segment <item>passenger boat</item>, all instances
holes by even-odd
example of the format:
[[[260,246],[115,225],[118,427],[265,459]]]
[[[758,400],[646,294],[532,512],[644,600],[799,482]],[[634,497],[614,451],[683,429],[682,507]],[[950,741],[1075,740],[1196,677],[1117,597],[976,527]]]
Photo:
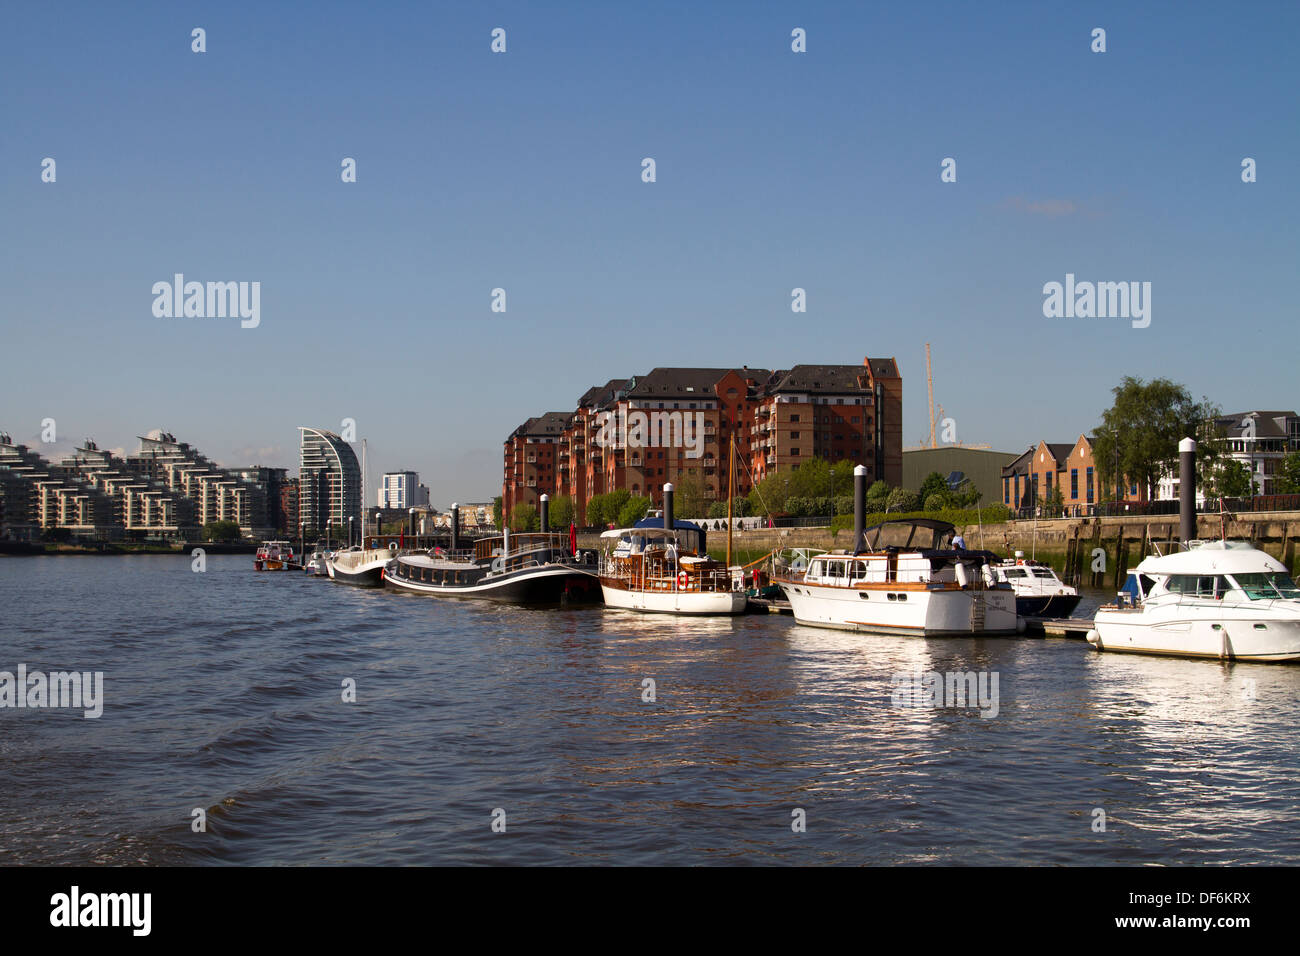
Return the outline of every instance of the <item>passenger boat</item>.
[[[559,533],[508,533],[503,535],[479,539],[471,552],[439,549],[391,557],[383,573],[386,586],[399,590],[442,597],[483,598],[517,603],[554,604],[600,602],[600,590],[593,553],[573,553],[568,535]]]
[[[600,585],[606,606],[638,611],[693,615],[731,615],[744,613],[747,603],[743,574],[733,573],[726,565],[711,558],[704,549],[705,537],[702,529],[688,521],[674,521],[672,529],[665,528],[663,519],[647,518],[631,528],[609,530],[602,534],[602,551],[599,566]]]
[[[397,547],[366,549],[356,545],[348,549],[335,552],[327,564],[327,570],[331,579],[337,582],[360,587],[382,587],[385,568],[395,556]]]
[[[284,541],[267,541],[260,546],[255,555],[254,566],[256,571],[274,571],[289,570],[294,558],[292,544]]]
[[[1189,542],[1188,549],[1167,555],[1146,557],[1129,576],[1117,603],[1099,609],[1086,639],[1098,650],[1229,660],[1270,662],[1300,660],[1300,591],[1281,562],[1255,547],[1248,541]]]
[[[992,566],[997,579],[1010,585],[1015,594],[1017,613],[1021,616],[1052,617],[1068,617],[1082,600],[1077,589],[1064,583],[1049,563],[1025,560],[1023,551],[1016,551],[1014,557]]]
[[[895,519],[864,529],[861,547],[855,552],[840,550],[811,555],[804,563],[778,562],[774,576],[791,605],[795,620],[804,624],[849,630],[924,637],[959,635],[1013,635],[1024,628],[1016,613],[1015,593],[1007,583],[998,581],[991,566],[997,559],[991,552],[952,548],[955,527],[947,522],[928,519]]]

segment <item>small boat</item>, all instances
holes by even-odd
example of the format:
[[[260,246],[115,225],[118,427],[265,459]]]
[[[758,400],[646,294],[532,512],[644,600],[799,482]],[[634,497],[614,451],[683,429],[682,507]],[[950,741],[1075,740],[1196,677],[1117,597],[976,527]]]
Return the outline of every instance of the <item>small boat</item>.
[[[331,579],[337,582],[360,587],[382,587],[385,568],[396,555],[396,545],[391,548],[364,549],[358,546],[336,552],[328,562],[326,569]]]
[[[992,567],[998,558],[990,552],[952,548],[954,525],[934,519],[895,519],[864,529],[863,546],[856,552],[836,550],[778,563],[774,577],[786,596],[798,623],[840,629],[922,637],[968,635],[1013,635],[1024,629],[1017,615],[1015,593],[1007,583],[998,581]]]
[[[1185,551],[1147,557],[1130,573],[1116,603],[1099,609],[1086,639],[1098,650],[1229,660],[1270,662],[1300,660],[1300,591],[1282,563],[1246,541],[1191,541]]]
[[[269,541],[263,543],[258,549],[255,555],[254,565],[255,571],[274,571],[289,570],[294,560],[293,548],[291,543],[284,541]]]
[[[686,615],[735,615],[745,612],[747,601],[743,572],[737,573],[710,557],[704,549],[704,532],[698,526],[686,521],[674,521],[672,529],[665,528],[663,519],[646,518],[631,528],[609,530],[601,534],[603,546],[599,567],[600,586],[606,606],[631,610]]]
[[[992,566],[998,581],[1008,583],[1015,592],[1017,613],[1021,616],[1051,617],[1068,617],[1082,600],[1077,589],[1064,583],[1049,563],[1025,560],[1023,551],[1016,551],[1014,557]]]
[[[441,597],[480,598],[517,603],[542,604],[598,603],[601,597],[593,553],[571,551],[569,535],[559,533],[517,533],[478,539],[472,551],[435,548],[422,552],[391,557],[384,570],[384,584],[398,590]]]

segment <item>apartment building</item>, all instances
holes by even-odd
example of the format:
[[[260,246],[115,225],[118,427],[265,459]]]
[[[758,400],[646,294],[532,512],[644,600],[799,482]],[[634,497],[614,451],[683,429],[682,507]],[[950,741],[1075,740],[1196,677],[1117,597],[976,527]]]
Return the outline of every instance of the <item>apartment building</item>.
[[[580,516],[590,498],[619,488],[661,502],[663,484],[690,478],[697,481],[711,500],[726,497],[729,478],[728,455],[733,443],[736,451],[735,492],[742,496],[767,475],[815,458],[865,464],[871,476],[898,485],[902,474],[902,389],[895,359],[865,359],[861,365],[808,365],[777,371],[754,368],[655,368],[645,375],[611,380],[582,394],[573,413],[554,412],[526,421],[505,440],[502,508],[509,515],[518,504],[536,505],[541,493],[570,495]]]
[[[1294,411],[1267,411],[1255,410],[1219,416],[1215,423],[1225,443],[1224,453],[1226,458],[1242,463],[1251,475],[1255,495],[1276,495],[1276,477],[1281,461],[1293,452],[1300,451],[1300,416]],[[1180,482],[1176,467],[1171,467],[1168,474],[1159,482],[1157,500],[1175,500],[1179,498]],[[1198,504],[1204,503],[1204,496],[1198,485],[1196,499]]]
[[[1139,502],[1148,500],[1147,490],[1136,483],[1125,478],[1120,489],[1102,488],[1093,453],[1092,441],[1087,435],[1080,435],[1074,443],[1052,443],[1041,441],[1015,458],[1002,469],[1003,503],[1015,511],[1032,510],[1035,506],[1051,499],[1055,490],[1059,489],[1066,513],[1073,515],[1087,514],[1090,508],[1103,500],[1112,501],[1117,498],[1122,502]]]

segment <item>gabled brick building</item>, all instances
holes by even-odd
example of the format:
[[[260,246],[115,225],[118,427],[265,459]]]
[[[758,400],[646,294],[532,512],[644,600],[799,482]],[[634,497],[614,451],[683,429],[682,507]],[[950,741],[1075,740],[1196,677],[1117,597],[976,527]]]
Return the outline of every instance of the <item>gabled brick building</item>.
[[[734,439],[736,451],[735,494],[747,495],[756,480],[815,458],[865,464],[870,478],[902,483],[902,387],[895,359],[866,359],[859,365],[802,365],[779,371],[748,368],[656,368],[643,376],[611,380],[582,394],[573,413],[554,412],[526,421],[505,440],[502,511],[508,516],[520,504],[536,506],[541,494],[572,496],[579,517],[593,496],[620,489],[661,502],[663,484],[689,477],[698,481],[709,499],[722,500],[728,492],[728,452]]]

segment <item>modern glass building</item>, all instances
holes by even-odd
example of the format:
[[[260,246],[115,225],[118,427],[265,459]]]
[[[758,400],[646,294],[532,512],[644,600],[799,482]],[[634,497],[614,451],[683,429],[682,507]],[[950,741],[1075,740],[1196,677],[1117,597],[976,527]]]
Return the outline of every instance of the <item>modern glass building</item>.
[[[352,517],[354,530],[359,534],[362,510],[361,471],[357,458],[350,445],[338,435],[328,431],[300,426],[300,449],[299,520],[309,530],[324,535],[327,523],[333,526],[335,534],[348,531],[348,519]]]

